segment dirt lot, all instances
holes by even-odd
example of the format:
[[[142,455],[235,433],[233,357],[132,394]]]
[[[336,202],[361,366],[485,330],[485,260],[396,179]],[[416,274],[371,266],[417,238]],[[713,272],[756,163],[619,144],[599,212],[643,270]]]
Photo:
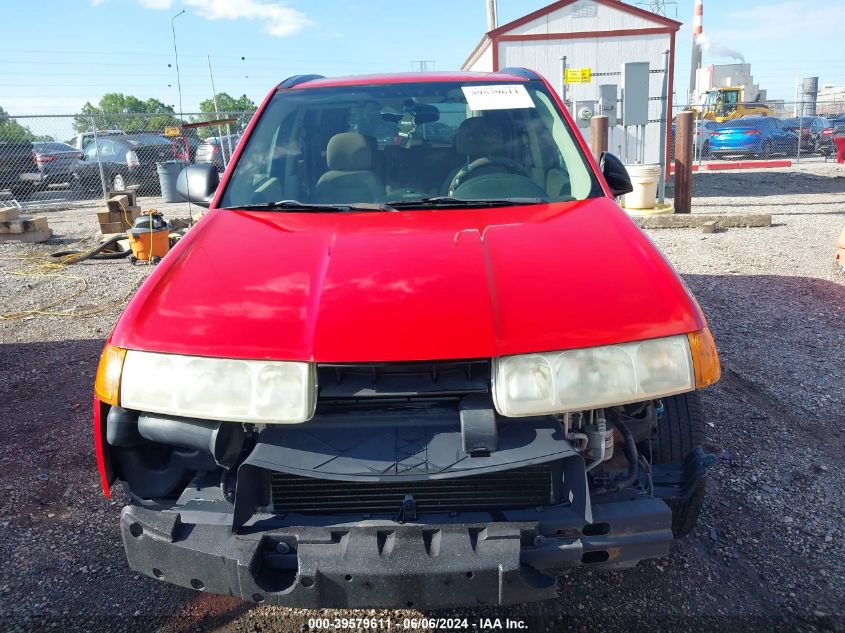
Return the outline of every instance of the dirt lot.
[[[845,275],[831,263],[835,239],[845,224],[845,167],[810,165],[784,170],[736,173],[704,173],[694,176],[698,212],[769,211],[775,214],[772,228],[736,229],[710,235],[694,230],[656,230],[650,234],[685,278],[706,312],[723,356],[723,381],[703,394],[709,421],[709,450],[717,454],[704,513],[692,535],[674,545],[672,556],[626,572],[600,575],[579,570],[563,580],[560,600],[544,609],[548,623],[566,630],[755,630],[845,631],[845,524],[845,379]],[[262,607],[173,587],[128,571],[117,528],[122,492],[107,502],[99,489],[91,444],[90,403],[93,375],[103,340],[120,311],[116,305],[98,315],[82,318],[41,316],[0,322],[0,431],[5,440],[0,449],[0,618],[4,629],[141,630],[306,631],[308,612]],[[124,262],[86,262],[66,271],[87,281],[87,290],[53,310],[90,310],[120,301],[147,273]],[[75,290],[80,280],[0,274],[0,314],[34,308]],[[7,273],[23,264],[14,257],[54,250],[96,230],[90,208],[48,213],[57,238],[48,245],[0,245],[0,267]],[[525,619],[533,614],[522,607],[488,613]],[[399,627],[417,612],[380,613]],[[479,613],[468,613],[473,630],[480,630]]]

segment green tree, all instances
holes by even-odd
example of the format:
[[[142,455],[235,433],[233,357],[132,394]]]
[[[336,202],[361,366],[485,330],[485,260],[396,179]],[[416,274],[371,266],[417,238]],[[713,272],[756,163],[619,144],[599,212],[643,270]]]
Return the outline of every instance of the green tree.
[[[245,128],[257,108],[256,104],[245,94],[236,99],[224,92],[216,94],[216,109],[214,97],[200,102],[199,109],[202,115],[194,118],[194,122],[214,120],[218,118],[236,118],[236,123],[230,127],[232,133],[240,132]],[[217,127],[211,128],[205,127],[197,130],[199,136],[204,139],[218,134]]]
[[[12,119],[4,109],[0,106],[0,141],[11,142],[23,142],[39,140],[53,140],[52,137],[36,135],[27,127]]]
[[[106,93],[96,106],[88,102],[81,108],[80,113],[74,117],[74,128],[76,132],[90,131],[92,118],[97,129],[120,129],[126,132],[162,132],[166,126],[179,125],[179,120],[176,116],[173,108],[154,98],[143,100],[131,95],[124,95],[120,93]]]

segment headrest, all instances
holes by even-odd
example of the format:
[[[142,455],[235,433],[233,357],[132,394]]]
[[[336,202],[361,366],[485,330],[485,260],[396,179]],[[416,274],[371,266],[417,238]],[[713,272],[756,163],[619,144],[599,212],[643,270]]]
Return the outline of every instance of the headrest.
[[[363,135],[351,132],[335,134],[330,140],[327,147],[327,164],[330,170],[349,171],[359,171],[370,170],[372,163],[372,155],[370,146]]]
[[[489,121],[482,117],[471,117],[463,121],[456,132],[455,141],[456,152],[460,155],[477,157],[497,155],[501,155],[504,142],[501,128],[496,124]]]
[[[556,145],[550,142],[540,142],[541,166],[547,170],[553,168],[560,168],[560,156]]]

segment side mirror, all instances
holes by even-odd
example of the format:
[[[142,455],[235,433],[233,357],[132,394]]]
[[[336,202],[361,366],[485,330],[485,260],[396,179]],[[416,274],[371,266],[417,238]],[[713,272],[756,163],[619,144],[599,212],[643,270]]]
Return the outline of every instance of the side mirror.
[[[633,191],[633,186],[627,170],[621,160],[614,155],[608,152],[603,152],[600,158],[600,166],[603,175],[615,198]]]
[[[177,193],[184,200],[208,208],[219,184],[219,175],[214,164],[196,164],[187,166],[179,173],[176,184]]]

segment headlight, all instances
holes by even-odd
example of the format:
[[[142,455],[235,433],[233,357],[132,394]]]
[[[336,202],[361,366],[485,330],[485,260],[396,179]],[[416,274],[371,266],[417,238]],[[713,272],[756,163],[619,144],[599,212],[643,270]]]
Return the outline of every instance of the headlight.
[[[696,388],[696,374],[687,334],[669,337],[615,345],[555,352],[513,356],[494,359],[493,393],[497,411],[504,416],[517,417],[586,410],[646,400],[690,391]]]
[[[304,423],[313,416],[316,402],[316,370],[313,364],[302,362],[259,361],[182,356],[128,350],[126,354],[120,384],[120,404],[126,408],[177,416],[226,421],[264,423]]]

